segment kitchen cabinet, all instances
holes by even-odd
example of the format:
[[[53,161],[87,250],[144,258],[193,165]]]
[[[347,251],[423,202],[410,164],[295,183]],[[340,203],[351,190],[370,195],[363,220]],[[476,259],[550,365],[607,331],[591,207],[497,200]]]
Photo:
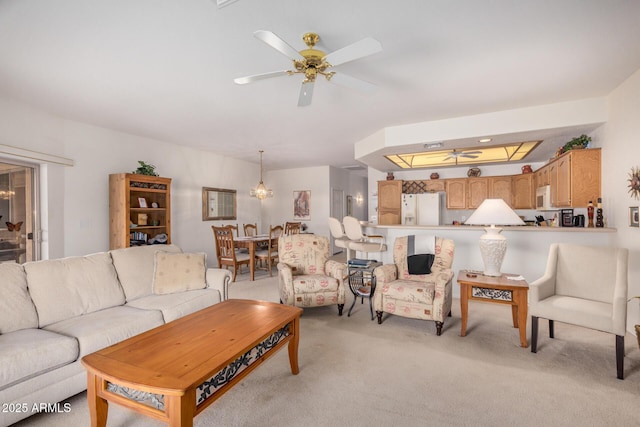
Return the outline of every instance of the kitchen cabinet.
[[[551,205],[553,207],[557,207],[557,163],[554,162],[549,164],[548,171],[548,178],[550,187]]]
[[[378,181],[378,224],[383,225],[397,225],[401,224],[401,212],[402,190],[402,180],[387,180],[385,181]]]
[[[548,185],[550,185],[549,178],[549,167],[550,166],[546,165],[538,169],[535,173],[535,184],[536,188]]]
[[[555,207],[563,207],[582,208],[587,207],[589,201],[596,202],[597,198],[601,196],[601,151],[598,147],[593,149],[582,149],[572,150],[564,154],[553,162],[557,165],[556,170],[556,198],[553,197],[553,186],[552,189],[552,203],[555,199]]]
[[[464,178],[459,178],[457,179],[447,179],[445,187],[446,189],[446,201],[447,209],[467,209],[467,183],[468,179]]]
[[[429,181],[424,181],[425,183],[426,192],[442,192],[446,191],[445,185],[445,181],[443,180],[427,180]]]
[[[502,199],[510,206],[512,206],[513,196],[512,180],[512,176],[498,176],[494,177],[489,177],[489,198],[498,198]]]
[[[512,209],[535,209],[535,189],[537,185],[537,181],[535,175],[531,173],[516,175],[512,176],[512,186],[513,192]]]
[[[475,209],[487,198],[489,198],[490,178],[469,178],[467,184],[468,191],[467,204],[467,209]]]

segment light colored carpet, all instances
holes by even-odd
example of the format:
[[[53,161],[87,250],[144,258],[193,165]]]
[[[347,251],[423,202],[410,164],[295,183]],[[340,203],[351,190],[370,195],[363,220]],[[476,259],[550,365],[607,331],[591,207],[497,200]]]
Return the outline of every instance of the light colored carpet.
[[[299,352],[300,374],[291,375],[286,348],[281,350],[196,418],[195,426],[330,426],[343,425],[366,426],[540,426],[637,426],[640,397],[640,353],[635,337],[629,333],[626,338],[625,381],[616,380],[614,336],[556,323],[556,339],[549,339],[546,321],[541,323],[538,353],[520,347],[517,330],[511,326],[511,312],[508,306],[471,302],[467,337],[460,337],[459,301],[454,301],[453,317],[447,319],[442,336],[436,337],[434,323],[387,315],[381,326],[370,320],[368,304],[357,303],[350,318],[345,315],[353,297],[349,294],[345,314],[339,318],[336,307],[306,309],[301,319],[301,336]],[[69,413],[36,415],[17,425],[57,427],[90,425],[85,392],[67,400],[72,405]],[[259,271],[256,282],[249,282],[245,273],[230,287],[230,297],[278,301],[277,280]],[[110,404],[107,426],[137,427],[160,426],[164,424]]]

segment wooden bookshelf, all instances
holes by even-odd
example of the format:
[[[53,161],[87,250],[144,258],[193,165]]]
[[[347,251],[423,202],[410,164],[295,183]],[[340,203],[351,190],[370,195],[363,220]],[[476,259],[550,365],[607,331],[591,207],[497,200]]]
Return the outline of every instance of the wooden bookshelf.
[[[127,173],[111,174],[109,178],[110,240],[110,250],[138,245],[148,244],[149,240],[160,234],[167,234],[167,244],[171,243],[170,198],[171,179],[159,177]]]

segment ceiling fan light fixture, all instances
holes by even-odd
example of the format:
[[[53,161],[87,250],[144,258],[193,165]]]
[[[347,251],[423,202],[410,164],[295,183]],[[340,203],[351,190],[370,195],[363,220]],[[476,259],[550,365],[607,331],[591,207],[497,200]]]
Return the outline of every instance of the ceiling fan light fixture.
[[[273,197],[273,191],[264,185],[263,181],[262,172],[262,160],[263,150],[259,150],[260,156],[260,180],[258,185],[254,188],[250,190],[250,196],[258,198],[259,200],[263,200],[269,197]]]

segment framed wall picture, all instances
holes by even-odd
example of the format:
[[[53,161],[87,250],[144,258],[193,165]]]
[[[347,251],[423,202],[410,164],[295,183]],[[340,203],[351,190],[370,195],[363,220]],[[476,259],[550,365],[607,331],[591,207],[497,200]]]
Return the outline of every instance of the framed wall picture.
[[[310,190],[304,190],[300,191],[294,191],[293,194],[294,209],[293,216],[294,220],[310,220],[310,200],[311,194]]]
[[[639,227],[640,223],[639,219],[639,207],[635,206],[637,207],[629,207],[629,226],[634,227]]]
[[[348,217],[353,215],[353,198],[351,195],[349,195],[347,196],[346,197],[347,206],[346,209]]]
[[[202,187],[202,221],[217,220],[236,220],[237,218],[236,190],[206,187]]]

